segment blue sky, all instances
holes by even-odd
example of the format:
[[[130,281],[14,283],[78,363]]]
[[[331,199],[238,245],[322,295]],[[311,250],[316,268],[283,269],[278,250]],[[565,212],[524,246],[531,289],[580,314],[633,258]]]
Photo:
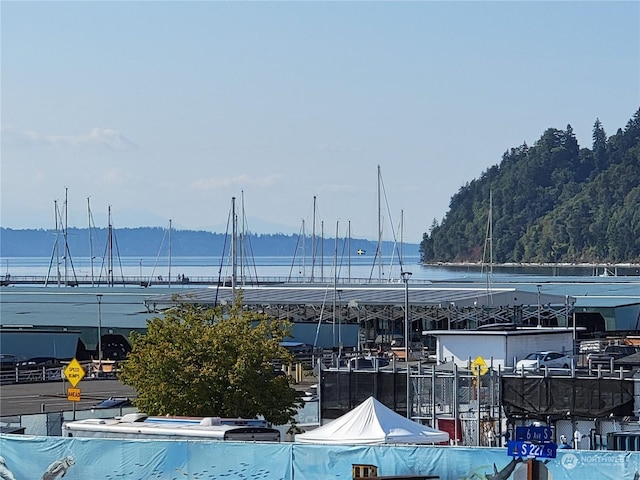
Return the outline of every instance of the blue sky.
[[[114,227],[166,226],[171,218],[174,228],[224,231],[233,197],[243,198],[249,229],[260,233],[299,232],[304,219],[307,233],[311,233],[315,195],[317,233],[346,236],[349,222],[352,237],[378,238],[377,165],[381,168],[385,196],[382,201],[383,237],[399,237],[402,211],[404,240],[418,243],[433,221],[444,218],[452,195],[491,166],[499,163],[504,152],[525,142],[531,145],[550,127],[563,129],[570,123],[582,147],[590,147],[593,123],[599,118],[609,136],[625,125],[640,105],[640,2],[507,2],[154,2],[4,2],[0,2],[2,83],[1,225],[12,228],[55,228],[54,200],[61,210],[68,189],[68,225],[86,227],[89,202],[96,227],[107,226],[107,208],[111,206]]]

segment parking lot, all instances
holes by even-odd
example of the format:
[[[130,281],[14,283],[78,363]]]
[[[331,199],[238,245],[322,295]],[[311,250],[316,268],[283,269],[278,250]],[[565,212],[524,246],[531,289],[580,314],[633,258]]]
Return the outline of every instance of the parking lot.
[[[76,386],[81,390],[80,401],[74,402],[67,400],[67,390],[71,385],[65,381],[46,382],[2,385],[0,392],[0,416],[8,416],[72,410],[74,403],[76,410],[85,410],[105,399],[111,397],[135,397],[136,393],[133,388],[123,385],[120,381],[111,379],[84,379]]]

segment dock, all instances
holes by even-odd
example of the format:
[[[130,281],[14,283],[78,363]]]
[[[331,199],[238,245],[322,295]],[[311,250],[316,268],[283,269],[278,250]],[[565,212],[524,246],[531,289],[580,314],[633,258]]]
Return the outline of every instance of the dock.
[[[120,276],[112,278],[83,276],[74,278],[61,278],[42,276],[5,276],[0,282],[0,286],[6,287],[13,285],[27,286],[31,285],[36,286],[64,286],[68,287],[89,286],[129,286],[152,287],[191,286],[233,286],[230,278],[219,279],[218,277],[206,276],[175,278],[167,279],[160,275],[154,278],[135,276]],[[242,285],[274,285],[290,283],[293,281],[285,277],[261,277],[242,279]]]

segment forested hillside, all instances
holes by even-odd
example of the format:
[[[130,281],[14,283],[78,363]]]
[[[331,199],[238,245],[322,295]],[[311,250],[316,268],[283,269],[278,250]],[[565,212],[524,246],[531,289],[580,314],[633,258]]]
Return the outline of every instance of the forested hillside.
[[[169,233],[168,229],[157,227],[140,227],[134,228],[113,229],[111,239],[113,256],[132,257],[167,255],[170,247],[172,256],[223,256],[229,254],[231,240],[230,235],[205,231],[173,230]],[[65,238],[72,257],[102,257],[107,255],[107,244],[108,232],[107,228],[96,228],[91,230],[91,243],[88,229],[69,227],[66,232],[41,229],[27,229],[21,230],[5,228],[0,228],[0,257],[50,257],[55,251],[64,253]],[[251,234],[244,235],[241,248],[246,256],[306,256],[311,258],[311,242],[308,237],[305,243],[300,235],[270,234]],[[360,239],[347,240],[343,238],[338,240],[338,254],[341,258],[350,254],[345,250],[350,246],[352,250],[350,255],[356,255],[358,249],[364,251],[370,256],[374,256],[378,242]],[[336,240],[325,238],[323,242],[316,238],[316,255],[333,256],[336,246]],[[400,247],[390,242],[383,242],[382,255],[390,255]],[[418,244],[404,244],[404,255],[418,255]]]
[[[570,125],[564,130],[549,128],[533,146],[522,145],[505,152],[500,164],[490,168],[477,179],[464,186],[452,197],[449,210],[441,224],[434,220],[429,232],[424,234],[420,247],[423,262],[482,261],[489,261],[489,238],[493,238],[493,262],[640,262],[640,108],[625,127],[608,138],[600,121],[596,120],[593,129],[593,143],[590,149],[579,147]],[[489,223],[490,204],[492,212]]]

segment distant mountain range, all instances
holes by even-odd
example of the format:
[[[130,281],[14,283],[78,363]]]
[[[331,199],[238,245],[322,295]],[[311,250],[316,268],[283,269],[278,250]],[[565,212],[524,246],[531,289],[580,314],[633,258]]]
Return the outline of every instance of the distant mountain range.
[[[109,230],[105,228],[91,229],[91,236],[87,228],[68,228],[66,233],[49,229],[12,229],[2,227],[0,231],[0,257],[50,257],[56,251],[64,253],[66,244],[71,255],[76,257],[105,256],[110,242],[113,256],[132,257],[141,257],[167,255],[170,247],[172,256],[223,256],[229,253],[231,239],[229,235],[204,231],[180,230],[173,230],[157,227],[143,227],[112,230],[111,241],[108,243]],[[279,234],[258,234],[252,233],[243,236],[239,247],[245,256],[311,256],[312,240],[310,236]],[[339,238],[337,244],[337,252],[339,257],[362,254],[375,256],[378,241]],[[396,244],[384,240],[381,250],[382,256],[398,255],[401,251],[404,256],[419,256],[419,244]],[[336,240],[332,238],[316,239],[314,243],[316,255],[332,256],[336,248]]]

